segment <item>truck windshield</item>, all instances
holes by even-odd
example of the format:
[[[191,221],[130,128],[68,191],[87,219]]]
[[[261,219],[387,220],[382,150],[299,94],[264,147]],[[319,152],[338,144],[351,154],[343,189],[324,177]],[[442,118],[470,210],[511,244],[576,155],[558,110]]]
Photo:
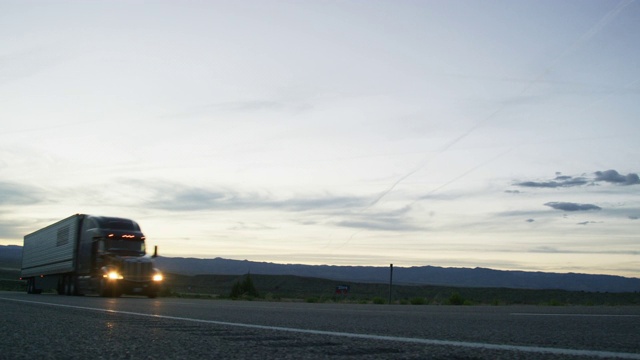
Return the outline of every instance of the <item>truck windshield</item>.
[[[111,239],[107,241],[107,251],[114,252],[124,254],[137,255],[146,254],[146,249],[144,241],[127,240],[115,239]]]

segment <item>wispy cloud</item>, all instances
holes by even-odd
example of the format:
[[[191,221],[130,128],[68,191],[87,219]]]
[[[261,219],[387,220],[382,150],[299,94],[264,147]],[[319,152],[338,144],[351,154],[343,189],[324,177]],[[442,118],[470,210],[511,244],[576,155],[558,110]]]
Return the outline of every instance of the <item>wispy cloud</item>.
[[[12,220],[8,218],[8,212],[0,212],[0,239],[21,239],[25,234],[24,223],[17,220]]]
[[[4,84],[10,82],[30,77],[48,70],[73,59],[76,55],[78,50],[69,47],[60,42],[56,42],[45,46],[35,46],[24,50],[11,52],[0,57],[0,84]],[[64,47],[64,51],[60,50]]]
[[[549,246],[540,246],[528,250],[528,252],[533,253],[539,253],[562,254],[602,254],[625,255],[639,255],[640,251],[628,250],[619,250],[605,249],[591,250],[568,248],[560,248]]]
[[[585,225],[598,223],[595,221],[585,221],[577,223],[579,225]]]
[[[0,181],[0,205],[30,205],[38,203],[42,201],[41,191],[36,188],[26,185],[10,182],[4,182]]]
[[[142,187],[149,192],[145,201],[146,205],[152,208],[173,211],[225,211],[256,209],[267,209],[287,211],[301,211],[347,209],[363,206],[368,199],[351,196],[338,196],[327,194],[319,196],[302,196],[284,199],[279,199],[269,195],[262,195],[254,192],[244,193],[229,189],[218,189],[192,186],[178,183],[152,182],[144,183],[134,181],[133,186]]]
[[[399,231],[423,231],[427,229],[426,227],[418,224],[409,215],[412,209],[411,206],[406,206],[399,209],[389,211],[367,212],[362,212],[343,215],[348,219],[336,223],[337,226],[366,230]]]
[[[425,229],[416,226],[412,224],[409,224],[403,221],[398,221],[398,219],[392,219],[376,218],[378,219],[362,220],[349,220],[341,221],[337,223],[338,226],[345,227],[368,230],[398,231],[419,231]]]
[[[286,108],[286,104],[281,102],[268,100],[251,100],[247,101],[228,102],[215,104],[210,106],[212,108],[228,111],[239,111],[243,112],[248,111],[275,110],[281,110]]]

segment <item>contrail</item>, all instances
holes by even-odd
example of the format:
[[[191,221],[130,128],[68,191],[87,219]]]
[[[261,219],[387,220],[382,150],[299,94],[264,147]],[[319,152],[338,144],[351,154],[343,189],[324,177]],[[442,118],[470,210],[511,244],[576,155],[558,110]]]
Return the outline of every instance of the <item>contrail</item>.
[[[622,10],[634,2],[634,0],[622,0],[611,10],[607,13],[595,24],[574,42],[569,46],[558,56],[547,67],[531,80],[527,82],[517,96],[522,96],[528,91],[554,68],[558,62],[585,45],[597,34],[601,32]],[[477,122],[467,130],[438,150],[436,154],[440,154],[446,151],[473,133],[481,126],[495,117],[507,108],[507,105],[503,105],[492,113]],[[397,180],[390,186],[379,194],[373,201],[361,211],[365,211],[374,206],[392,191],[401,183],[408,178],[425,167],[429,161],[423,160],[417,167],[404,175]],[[459,179],[461,177],[456,177],[454,181]],[[450,184],[450,181],[444,185]]]
[[[517,94],[517,96],[522,96],[526,93],[555,67],[557,63],[582,47],[605,28],[609,24],[628,6],[634,2],[634,0],[622,0],[612,9],[608,12],[597,22],[563,51],[554,59],[536,76],[531,80],[526,82],[522,89]],[[438,150],[435,155],[436,156],[448,150],[461,141],[473,133],[484,124],[493,119],[509,106],[504,104],[492,113],[478,121],[466,131],[462,133]],[[359,212],[363,212],[375,206],[401,183],[428,165],[430,159],[424,159],[415,168],[399,178],[390,186],[383,191],[368,205]],[[417,202],[466,176],[481,167],[501,157],[519,147],[515,146],[486,161],[479,164],[425,194],[412,202],[409,207]],[[363,230],[359,230],[351,235],[347,241],[339,247],[342,247],[349,243],[355,236]],[[626,86],[629,87],[636,84],[637,80]]]
[[[587,43],[596,35],[602,31],[608,24],[612,22],[617,15],[625,8],[634,2],[636,0],[622,0],[611,10],[607,13],[595,24],[568,47],[553,60],[550,63],[542,72],[526,85],[519,95],[521,95],[530,89],[533,85],[537,83],[554,68],[559,61],[581,48]]]
[[[417,202],[423,200],[428,196],[455,182],[460,179],[464,177],[478,169],[494,161],[512,151],[519,147],[521,145],[516,145],[481,163],[471,168],[454,178],[450,180],[431,190],[424,195],[417,199],[412,202],[409,206],[413,205]]]

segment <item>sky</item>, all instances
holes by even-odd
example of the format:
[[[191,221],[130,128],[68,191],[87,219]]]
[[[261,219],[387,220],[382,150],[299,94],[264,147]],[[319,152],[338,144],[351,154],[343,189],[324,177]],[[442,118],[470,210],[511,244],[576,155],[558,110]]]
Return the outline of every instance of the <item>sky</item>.
[[[140,224],[150,246],[158,245],[161,256],[233,259],[282,263],[337,265],[479,267],[508,270],[572,272],[640,277],[640,141],[640,1],[595,0],[255,1],[4,1],[0,8],[0,245],[21,245],[24,235],[76,213],[132,218]]]

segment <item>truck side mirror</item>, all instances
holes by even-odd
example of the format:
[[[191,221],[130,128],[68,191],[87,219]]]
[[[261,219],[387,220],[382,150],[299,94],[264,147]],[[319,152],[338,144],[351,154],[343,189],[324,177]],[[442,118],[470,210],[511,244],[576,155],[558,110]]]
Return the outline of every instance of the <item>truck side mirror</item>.
[[[154,246],[154,252],[152,256],[152,258],[154,258],[158,257],[158,246],[156,246],[158,245]]]

